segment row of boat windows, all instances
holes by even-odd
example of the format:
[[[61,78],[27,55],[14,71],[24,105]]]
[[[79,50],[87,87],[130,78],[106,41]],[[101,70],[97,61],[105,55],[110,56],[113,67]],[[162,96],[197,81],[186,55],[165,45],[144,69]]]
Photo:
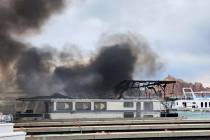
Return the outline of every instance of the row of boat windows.
[[[201,102],[200,105],[202,107],[210,107],[210,102]],[[185,107],[188,105],[186,104],[188,103],[184,102],[181,104]],[[192,102],[193,106],[191,107],[195,108],[196,102]],[[178,101],[177,104],[178,106]]]
[[[56,109],[57,111],[68,110],[72,110],[73,108],[73,103],[71,102],[57,102],[56,105]],[[91,110],[91,102],[76,102],[75,105],[75,109],[80,111],[81,110]],[[107,110],[107,103],[105,102],[94,102],[94,110]],[[133,108],[134,104],[133,102],[124,102],[124,108]]]
[[[182,105],[185,106],[188,104],[186,102],[182,102]],[[195,105],[196,103],[197,102],[193,102],[191,103]],[[176,102],[176,105],[179,105],[179,102]]]
[[[206,108],[207,107],[207,103],[209,108],[210,106],[210,102],[206,103],[208,102],[201,102],[201,107],[204,107],[204,104]]]

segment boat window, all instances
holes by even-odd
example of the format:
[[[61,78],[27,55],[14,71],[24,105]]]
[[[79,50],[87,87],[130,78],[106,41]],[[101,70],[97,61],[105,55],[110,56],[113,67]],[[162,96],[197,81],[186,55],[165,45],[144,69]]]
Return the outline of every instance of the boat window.
[[[76,102],[76,110],[91,110],[91,102]]]
[[[153,118],[155,116],[151,115],[147,114],[149,115],[144,115],[143,118]]]
[[[134,113],[132,112],[124,112],[124,118],[134,118]]]
[[[205,107],[207,107],[207,102],[205,102]]]
[[[203,102],[201,102],[201,107],[203,107]]]
[[[175,103],[178,105],[178,102]]]
[[[185,102],[182,103],[182,104],[185,109],[187,107],[187,103]]]
[[[72,110],[72,102],[57,102],[56,105],[56,110],[60,111],[63,110]]]
[[[107,109],[107,105],[106,102],[95,102],[94,105],[94,110],[106,110]]]
[[[124,107],[127,108],[132,108],[134,106],[133,102],[124,102]]]
[[[210,106],[210,101],[209,103],[209,108]]]
[[[144,111],[153,111],[153,102],[144,102]]]
[[[196,102],[193,102],[193,104],[196,104]]]

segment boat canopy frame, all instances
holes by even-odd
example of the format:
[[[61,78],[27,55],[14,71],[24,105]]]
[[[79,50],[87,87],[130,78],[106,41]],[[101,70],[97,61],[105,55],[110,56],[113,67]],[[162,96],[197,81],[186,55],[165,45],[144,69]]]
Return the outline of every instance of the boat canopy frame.
[[[176,81],[168,81],[152,80],[124,80],[114,87],[114,93],[120,95],[120,98],[122,98],[124,92],[129,90],[130,89],[137,89],[141,94],[141,91],[147,92],[147,90],[153,90],[155,94],[159,97],[164,97],[162,98],[166,99],[166,87],[170,84],[172,84],[172,90],[171,94],[173,94],[174,88],[174,84],[175,86]],[[140,95],[139,93],[139,97],[140,99]]]

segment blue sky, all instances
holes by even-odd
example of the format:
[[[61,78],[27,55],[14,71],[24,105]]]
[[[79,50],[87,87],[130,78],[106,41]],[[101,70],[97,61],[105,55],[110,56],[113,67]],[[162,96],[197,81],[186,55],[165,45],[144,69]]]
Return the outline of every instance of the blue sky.
[[[203,82],[206,86],[210,86],[210,15],[210,0],[72,0],[66,0],[67,2],[65,10],[61,13],[54,16],[46,23],[41,32],[41,33],[24,38],[24,41],[40,47],[45,45],[49,45],[57,48],[61,48],[69,44],[75,44],[86,52],[94,52],[97,48],[98,42],[102,36],[106,34],[135,32],[134,33],[140,34],[147,40],[151,47],[159,56],[160,61],[164,63],[164,69],[152,78],[157,79],[161,79],[169,74],[182,79],[193,82],[198,81]],[[136,74],[136,79],[139,79],[138,74]]]

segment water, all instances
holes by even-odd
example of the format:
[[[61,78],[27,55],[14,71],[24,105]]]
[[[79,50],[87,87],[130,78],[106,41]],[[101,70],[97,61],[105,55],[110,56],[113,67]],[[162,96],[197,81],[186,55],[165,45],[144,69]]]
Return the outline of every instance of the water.
[[[190,119],[205,120],[210,120],[210,112],[197,112],[183,111],[177,111],[177,112],[179,115],[179,117],[183,117],[185,119]]]

